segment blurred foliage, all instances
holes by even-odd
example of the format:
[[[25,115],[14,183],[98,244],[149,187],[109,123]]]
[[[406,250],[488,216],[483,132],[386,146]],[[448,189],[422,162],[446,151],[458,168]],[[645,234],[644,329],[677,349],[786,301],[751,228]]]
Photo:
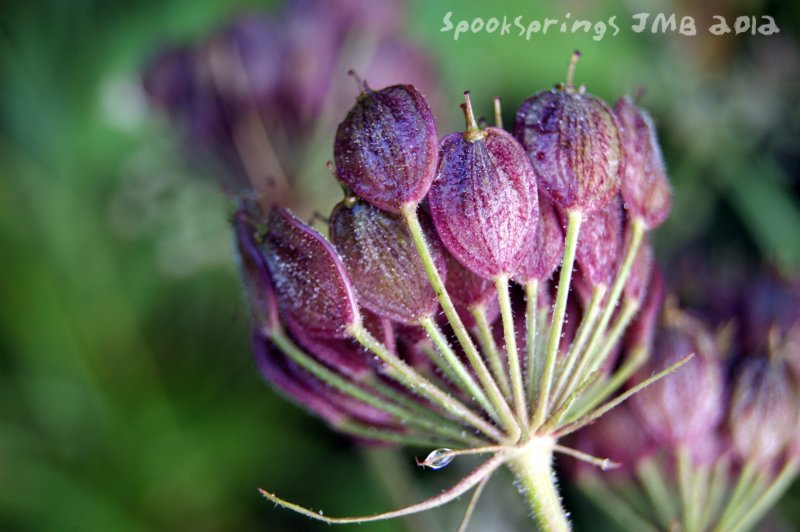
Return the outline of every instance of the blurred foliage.
[[[264,485],[287,497],[340,514],[377,512],[399,502],[383,488],[378,470],[388,470],[397,456],[382,450],[361,461],[363,452],[267,390],[250,361],[246,318],[231,257],[226,217],[230,206],[210,180],[182,162],[181,152],[166,124],[148,112],[137,80],[145,60],[164,43],[200,38],[239,10],[271,6],[242,1],[180,0],[3,2],[0,24],[0,530],[290,530],[323,529],[262,502],[254,489]],[[675,189],[675,210],[667,226],[656,235],[663,261],[673,260],[689,241],[706,249],[707,260],[720,267],[769,261],[794,274],[800,270],[800,153],[798,149],[800,51],[797,42],[800,3],[749,1],[699,3],[589,2],[432,2],[418,0],[409,7],[408,30],[439,63],[445,103],[440,132],[459,128],[460,92],[471,88],[479,111],[489,115],[492,95],[503,97],[507,122],[523,98],[562,79],[572,49],[583,51],[576,79],[607,100],[646,85],[644,104],[655,115]],[[453,18],[491,17],[560,18],[565,12],[598,21],[616,14],[623,31],[598,42],[585,35],[553,33],[526,41],[514,36],[464,35],[457,41],[441,30],[443,13],[453,10]],[[632,33],[623,22],[637,11],[696,14],[700,30],[710,14],[774,14],[783,32],[770,37]],[[478,509],[476,529],[501,529],[497,516],[525,518],[521,500],[489,494]],[[443,486],[444,476],[426,482],[397,497],[416,499]],[[578,524],[595,515],[585,503],[576,502]],[[796,498],[784,504],[793,521],[797,521]],[[513,494],[508,482],[494,481],[499,494]],[[391,523],[358,529],[395,530],[401,525]],[[450,529],[458,519],[457,508],[445,515]],[[399,472],[387,482],[397,487]]]

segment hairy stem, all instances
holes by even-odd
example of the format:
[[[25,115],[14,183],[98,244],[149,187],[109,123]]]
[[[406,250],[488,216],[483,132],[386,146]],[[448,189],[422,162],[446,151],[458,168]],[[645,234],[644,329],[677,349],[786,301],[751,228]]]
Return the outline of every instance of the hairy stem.
[[[442,357],[454,372],[457,378],[456,385],[460,387],[469,397],[473,397],[488,414],[494,419],[498,418],[496,411],[487,399],[483,391],[475,381],[449,344],[441,331],[432,318],[429,317],[424,319],[420,322]]]
[[[392,353],[380,342],[373,337],[362,325],[351,328],[351,334],[354,339],[385,362],[393,371],[398,381],[412,391],[420,394],[455,417],[461,419],[497,441],[503,441],[505,437],[498,429],[476,414],[462,403],[452,397],[423,377],[396,355]]]
[[[444,283],[438,271],[425,239],[424,232],[417,217],[417,204],[407,204],[401,209],[426,272],[448,320],[471,365],[508,433],[508,440],[517,441],[521,433],[521,429],[514,416],[512,411],[485,364],[455,308],[445,288]]]
[[[273,343],[290,359],[304,369],[333,388],[347,395],[392,415],[414,427],[433,432],[441,436],[459,441],[465,439],[462,435],[463,431],[451,426],[444,419],[434,420],[410,411],[389,401],[385,400],[373,392],[363,389],[348,381],[315,360],[303,351],[281,332],[275,331],[269,336]]]
[[[522,423],[524,428],[528,417],[523,380],[517,346],[515,329],[509,292],[509,280],[507,275],[501,275],[496,280],[496,284],[506,347],[507,359],[514,403],[517,419]]]
[[[538,329],[538,303],[539,281],[533,280],[525,283],[526,307],[526,353],[527,359],[526,392],[528,403],[533,407],[536,392],[537,374],[536,348]]]
[[[601,284],[594,287],[591,299],[577,332],[564,366],[558,378],[555,390],[555,396],[558,400],[569,394],[577,383],[583,368],[586,355],[582,350],[588,340],[600,310],[600,306],[607,290],[605,285]],[[579,358],[581,362],[573,373],[575,365]]]
[[[539,528],[544,532],[565,532],[571,529],[557,489],[556,480],[552,465],[553,458],[554,440],[548,437],[536,437],[529,441],[525,446],[518,449],[509,455],[507,464],[517,477],[521,493],[526,497]]]
[[[567,232],[565,240],[564,255],[559,280],[556,299],[548,341],[544,367],[532,427],[539,427],[545,420],[549,402],[556,360],[563,324],[577,245],[578,236],[582,220],[582,213],[578,211],[569,211],[568,216]]]
[[[485,305],[476,305],[469,308],[475,322],[478,339],[482,349],[488,361],[489,366],[505,397],[511,399],[511,391],[509,381],[502,363],[499,349],[497,345],[490,325],[487,318]]]

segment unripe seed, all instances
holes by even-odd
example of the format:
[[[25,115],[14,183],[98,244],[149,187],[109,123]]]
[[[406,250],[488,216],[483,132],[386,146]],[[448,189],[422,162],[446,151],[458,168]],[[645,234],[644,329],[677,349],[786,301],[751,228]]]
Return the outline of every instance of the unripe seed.
[[[498,128],[477,129],[469,102],[466,108],[469,126],[465,132],[447,135],[440,144],[440,162],[435,181],[428,196],[431,213],[438,232],[444,244],[453,256],[477,275],[491,279],[514,272],[525,253],[538,223],[537,185],[533,170],[522,148],[510,134]]]
[[[514,135],[521,143],[531,160],[543,193],[560,210],[575,210],[587,213],[601,209],[617,195],[620,184],[620,166],[622,155],[617,121],[608,105],[598,98],[575,88],[571,84],[538,93],[524,101],[517,113],[514,126]]]
[[[637,106],[628,95],[617,100],[614,110],[620,124],[620,136],[624,153],[621,192],[626,207],[633,216],[641,219],[647,229],[651,230],[664,222],[669,214],[671,207],[672,193],[665,169],[663,158],[652,120],[648,113]]]
[[[343,338],[349,335],[348,329],[361,320],[350,278],[332,246],[318,233],[299,220],[287,209],[275,207],[271,210],[268,220],[268,228],[263,245],[267,265],[272,277],[280,309],[290,319],[309,333],[317,336]]]
[[[351,205],[341,202],[334,210],[330,219],[330,233],[331,239],[347,267],[360,302],[364,307],[381,316],[410,325],[418,323],[424,318],[432,316],[438,306],[437,296],[429,281],[407,225],[401,216],[383,211],[365,202],[357,202]],[[446,277],[445,251],[427,222],[423,227],[428,227],[426,238],[440,274]]]
[[[356,104],[338,128],[334,148],[334,155],[337,177],[357,196],[382,209],[398,213],[404,204],[417,204],[426,196],[436,169],[438,139],[432,114],[422,95],[412,85],[397,85],[374,91],[365,85],[365,90],[359,96]]]

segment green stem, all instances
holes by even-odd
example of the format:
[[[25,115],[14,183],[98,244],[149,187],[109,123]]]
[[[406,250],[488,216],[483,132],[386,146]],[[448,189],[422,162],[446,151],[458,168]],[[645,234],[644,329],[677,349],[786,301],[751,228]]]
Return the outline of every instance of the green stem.
[[[426,423],[424,427],[420,424],[421,428],[437,427],[434,430],[446,436],[457,438],[458,437],[468,445],[477,446],[486,441],[464,432],[464,426],[451,419],[445,417],[428,405],[419,402],[405,393],[397,390],[376,378],[363,383],[391,401],[408,410],[409,418],[402,421],[412,424]],[[419,420],[427,420],[427,422]]]
[[[515,418],[511,409],[490,373],[473,342],[447,292],[429,249],[417,215],[417,204],[405,204],[402,209],[402,213],[407,224],[429,280],[439,300],[443,310],[467,358],[495,408],[504,426],[508,432],[508,440],[517,442],[521,433],[521,429]]]
[[[600,508],[623,528],[631,532],[658,532],[658,529],[643,518],[628,504],[605,485],[594,475],[584,475],[579,484],[581,490],[596,506]]]
[[[497,345],[489,323],[487,318],[485,305],[475,305],[469,308],[476,325],[478,339],[481,345],[481,348],[486,356],[489,366],[505,397],[511,399],[511,391],[509,381],[502,363],[499,349]]]
[[[432,318],[429,317],[422,320],[420,324],[433,342],[441,356],[445,361],[453,370],[457,378],[456,383],[469,397],[473,397],[490,416],[494,419],[498,418],[496,411],[488,401],[483,391],[474,380],[472,376],[455,353],[449,344],[441,331]]]
[[[599,344],[605,334],[606,330],[618,303],[629,274],[642,242],[645,232],[645,228],[641,219],[635,218],[632,222],[631,237],[628,242],[623,260],[614,282],[611,288],[607,302],[593,335],[587,348],[587,355],[590,356],[600,347]]]
[[[741,511],[742,501],[749,490],[754,484],[757,474],[757,468],[755,462],[748,460],[741,469],[738,479],[728,500],[724,511],[715,527],[715,531],[720,532],[725,532],[729,529],[735,515]]]
[[[724,456],[718,459],[713,468],[707,498],[707,503],[702,513],[700,524],[700,530],[706,530],[710,529],[710,524],[717,516],[722,506],[728,485],[730,462],[728,456]]]
[[[589,338],[590,334],[599,315],[600,306],[607,290],[607,285],[601,284],[594,287],[591,299],[573,343],[567,356],[565,364],[556,383],[555,392],[556,401],[569,394],[576,385],[582,371],[586,357],[583,348]],[[580,360],[577,370],[573,372],[576,362]]]
[[[420,346],[420,350],[430,359],[441,372],[441,376],[432,371],[427,376],[434,384],[443,389],[447,389],[451,386],[457,386],[458,378],[451,366],[450,367],[431,343],[426,342]]]
[[[517,419],[522,423],[524,429],[528,416],[524,387],[516,340],[516,335],[509,292],[509,280],[507,275],[501,275],[496,278],[495,282],[500,308],[505,341],[509,374]]]
[[[676,453],[678,487],[681,501],[683,530],[686,532],[695,532],[691,527],[692,519],[692,515],[694,511],[692,497],[692,482],[691,459],[688,453],[688,449],[684,445],[680,445]]]
[[[539,281],[535,280],[531,280],[525,284],[526,306],[526,340],[527,372],[526,387],[527,399],[532,408],[535,400],[536,387],[535,387],[538,377],[536,355],[536,348],[538,328],[538,303]]]
[[[532,424],[532,428],[539,427],[545,421],[552,386],[553,376],[566,308],[567,299],[569,294],[572,273],[577,245],[578,236],[582,220],[582,213],[578,211],[569,211],[563,261],[560,274],[555,306],[552,319],[546,354],[545,363],[540,384],[537,405]]]
[[[661,524],[665,529],[670,530],[670,526],[676,516],[677,512],[675,503],[671,495],[671,491],[662,475],[658,465],[653,457],[642,461],[638,466],[636,471],[640,481],[652,503]]]
[[[562,505],[557,488],[555,475],[552,467],[554,440],[548,437],[537,437],[530,440],[525,446],[518,449],[509,454],[507,464],[517,477],[521,487],[520,491],[527,499],[535,519],[541,531],[546,532],[564,532],[570,530],[570,525]]]
[[[798,462],[792,458],[784,466],[776,478],[770,485],[735,523],[732,523],[731,532],[738,532],[747,530],[753,526],[777,501],[786,490],[795,478],[798,472]]]
[[[640,305],[637,301],[630,299],[625,299],[618,317],[596,352],[589,354],[586,359],[588,365],[581,370],[581,377],[586,373],[598,370],[606,360],[621,338],[631,321],[638,311]]]
[[[645,346],[639,346],[632,349],[627,358],[620,368],[613,374],[609,380],[602,384],[598,389],[588,392],[585,401],[580,404],[575,414],[570,416],[570,421],[578,418],[591,410],[601,403],[606,399],[627,381],[646,361],[649,355]]]
[[[444,419],[438,420],[432,420],[425,417],[413,414],[404,408],[380,398],[376,393],[365,390],[346,380],[315,360],[299,348],[283,333],[279,331],[273,331],[270,336],[273,343],[289,358],[310,373],[335,389],[369,405],[395,416],[400,421],[427,431],[432,431],[442,436],[460,441],[465,439],[461,431],[450,426]]]
[[[390,351],[380,342],[373,337],[361,324],[351,328],[350,333],[354,339],[385,362],[394,371],[396,379],[411,391],[420,394],[455,417],[463,420],[496,441],[502,441],[506,438],[498,429],[476,414],[462,403],[452,397],[423,377],[396,355]]]

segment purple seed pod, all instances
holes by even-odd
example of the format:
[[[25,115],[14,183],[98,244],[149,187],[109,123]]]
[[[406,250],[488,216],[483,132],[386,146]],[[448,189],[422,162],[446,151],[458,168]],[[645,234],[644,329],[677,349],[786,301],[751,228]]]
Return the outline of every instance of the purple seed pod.
[[[642,305],[646,296],[654,266],[654,255],[652,247],[649,242],[649,238],[645,235],[639,248],[639,250],[632,264],[631,269],[623,289],[625,297],[630,300],[639,302]],[[628,242],[630,237],[630,230],[624,241]]]
[[[644,223],[646,229],[651,230],[663,223],[668,216],[671,208],[672,194],[654,124],[649,114],[638,106],[628,95],[617,100],[614,110],[620,125],[620,136],[624,153],[621,188],[621,192],[626,207],[633,217],[640,218]]]
[[[617,271],[622,252],[623,230],[623,212],[621,202],[618,198],[608,203],[603,209],[588,214],[581,226],[576,252],[576,260],[583,278],[592,287],[602,284],[610,286],[613,281]]]
[[[467,92],[466,110],[469,126],[465,133],[452,133],[443,138],[440,145],[440,162],[435,181],[428,196],[429,205],[436,229],[450,253],[466,267],[481,277],[492,279],[514,272],[527,250],[538,223],[538,208],[536,179],[531,166],[522,148],[510,134],[499,128],[489,127],[483,130],[477,130]]]
[[[438,300],[417,252],[407,225],[401,216],[383,211],[368,203],[359,201],[350,205],[345,201],[338,204],[331,215],[329,228],[331,240],[348,268],[360,302],[364,307],[381,316],[410,325],[419,323],[422,319],[432,316],[438,306]],[[446,275],[445,252],[432,230],[427,230],[426,238],[430,245],[434,261],[442,276]]]
[[[237,259],[246,297],[250,311],[253,327],[263,333],[268,333],[280,327],[279,313],[274,291],[265,260],[258,248],[255,235],[256,231],[244,207],[234,214],[233,224],[235,232]]]
[[[665,296],[665,286],[663,272],[654,262],[645,296],[640,310],[635,319],[628,328],[626,332],[626,345],[628,349],[634,349],[640,346],[650,352],[652,347]]]
[[[685,364],[678,374],[670,375],[646,388],[633,397],[632,405],[648,432],[657,442],[670,446],[686,443],[691,447],[694,442],[705,438],[719,427],[724,411],[724,385],[722,368],[713,336],[703,323],[676,309],[671,309],[663,328],[657,332],[651,357],[633,380],[640,381],[694,353],[694,358]]]
[[[396,85],[376,91],[371,90],[365,86],[364,91],[337,130],[334,148],[334,156],[337,176],[357,196],[382,209],[392,212],[399,212],[403,205],[419,203],[427,193],[436,170],[437,152],[437,135],[432,114],[423,96],[412,85]]]
[[[731,402],[729,425],[734,450],[743,461],[753,461],[760,466],[769,466],[771,462],[787,449],[797,431],[798,423],[798,402],[797,383],[784,360],[778,357],[767,358],[755,356],[746,359],[739,370]]]
[[[361,320],[353,289],[347,272],[332,246],[318,233],[299,220],[287,209],[274,207],[269,214],[267,231],[263,243],[266,261],[273,280],[279,307],[286,317],[313,335],[332,338],[344,338],[349,336],[349,328]]]
[[[523,102],[516,115],[514,133],[529,156],[540,182],[543,194],[560,210],[574,210],[586,213],[602,209],[618,192],[620,184],[620,163],[623,156],[620,141],[617,121],[612,111],[604,101],[569,85],[538,93]]]
[[[518,267],[514,275],[514,281],[523,286],[530,281],[544,281],[550,278],[561,262],[564,248],[564,232],[561,222],[555,209],[540,192],[538,197],[539,211],[539,219],[535,235],[527,252]]]

